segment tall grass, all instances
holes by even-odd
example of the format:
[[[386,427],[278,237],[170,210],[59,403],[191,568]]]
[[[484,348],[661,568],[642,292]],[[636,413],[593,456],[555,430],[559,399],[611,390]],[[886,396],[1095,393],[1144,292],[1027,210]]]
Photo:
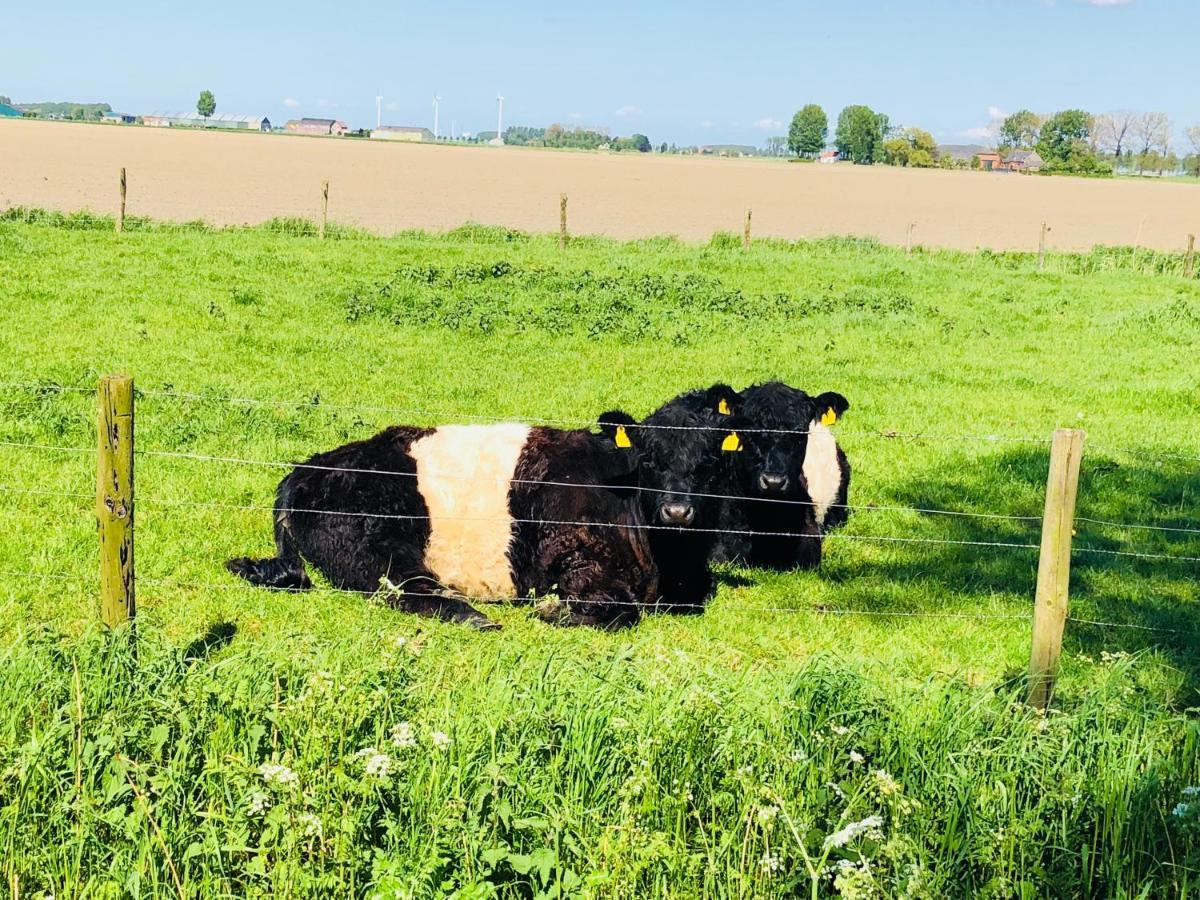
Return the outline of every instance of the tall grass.
[[[270,513],[228,507],[267,505],[281,470],[147,456],[138,459],[138,638],[96,630],[91,455],[0,446],[0,869],[20,896],[746,897],[1191,896],[1200,867],[1199,760],[1196,564],[1082,553],[1074,559],[1072,613],[1137,629],[1070,623],[1056,708],[1044,718],[1021,706],[1035,553],[955,543],[893,544],[875,538],[1036,543],[1037,522],[940,517],[894,506],[1037,516],[1046,475],[1046,445],[1034,442],[1062,423],[1087,428],[1079,513],[1112,522],[1198,528],[1194,371],[1182,361],[1200,336],[1200,284],[1126,250],[1050,258],[1046,274],[1020,254],[904,253],[859,239],[690,246],[668,238],[627,243],[581,238],[560,254],[555,238],[471,225],[448,234],[314,241],[302,222],[245,229],[133,229],[118,237],[107,222],[23,211],[0,220],[0,326],[8,349],[0,374],[0,441],[93,447],[91,385],[99,373],[124,370],[138,378],[138,447],[267,460],[292,460],[402,420],[422,424],[481,414],[583,419],[618,405],[639,416],[687,386],[780,377],[812,390],[840,389],[853,403],[839,436],[855,467],[855,515],[818,574],[721,569],[719,593],[703,617],[654,616],[623,634],[550,629],[517,608],[489,610],[506,628],[488,636],[416,619],[330,591],[277,596],[239,584],[220,569],[225,557],[270,549]],[[1198,536],[1080,522],[1077,546],[1200,557]]]

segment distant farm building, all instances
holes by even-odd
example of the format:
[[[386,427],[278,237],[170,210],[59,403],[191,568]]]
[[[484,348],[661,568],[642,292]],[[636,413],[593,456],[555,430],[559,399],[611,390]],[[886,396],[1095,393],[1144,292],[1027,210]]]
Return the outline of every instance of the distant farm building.
[[[21,110],[7,104],[0,103],[0,118],[19,118],[23,116]]]
[[[268,117],[249,116],[224,113],[218,113],[206,118],[192,112],[183,114],[154,114],[143,117],[143,124],[153,127],[190,127],[236,129],[268,132],[272,129]]]
[[[384,125],[372,130],[370,136],[373,139],[414,142],[425,142],[434,140],[434,135],[428,128],[412,126],[398,126]]]
[[[963,163],[968,163],[978,155],[991,152],[987,146],[979,144],[940,144],[936,147],[938,160],[948,158]]]
[[[984,171],[998,171],[1003,169],[1003,165],[999,153],[992,151],[987,151],[976,154],[975,158],[979,160],[979,168]]]
[[[348,130],[346,124],[340,120],[305,117],[297,120],[291,120],[286,123],[285,130],[292,133],[316,135],[344,135]]]
[[[823,150],[818,157],[819,162],[823,164],[832,164],[838,162],[839,155],[836,150]]]
[[[1014,171],[1039,171],[1045,162],[1036,151],[1028,150],[1017,150],[1012,152],[1004,162],[1004,168]]]
[[[133,124],[137,122],[137,117],[131,114],[114,112],[110,111],[101,115],[101,122],[112,124]]]

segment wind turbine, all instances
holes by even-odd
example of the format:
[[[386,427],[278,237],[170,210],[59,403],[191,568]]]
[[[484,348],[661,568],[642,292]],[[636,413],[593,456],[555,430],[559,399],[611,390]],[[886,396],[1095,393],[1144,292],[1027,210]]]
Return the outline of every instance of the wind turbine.
[[[436,94],[432,97],[432,102],[434,113],[434,126],[433,130],[435,141],[439,136],[439,113],[440,109],[439,105],[442,98]]]
[[[381,125],[381,110],[382,96],[377,96],[374,98],[376,99],[377,113],[377,117],[376,128],[378,129]]]
[[[497,97],[498,107],[498,117],[497,138],[497,142],[502,143],[503,127],[503,110],[504,96],[498,93]]]

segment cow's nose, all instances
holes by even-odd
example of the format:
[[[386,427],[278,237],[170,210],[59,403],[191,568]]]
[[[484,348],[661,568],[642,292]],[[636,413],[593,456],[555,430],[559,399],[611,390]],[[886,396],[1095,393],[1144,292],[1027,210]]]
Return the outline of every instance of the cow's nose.
[[[690,503],[682,502],[668,502],[661,505],[659,512],[661,520],[667,524],[687,526],[691,524],[695,517],[695,509]]]
[[[787,490],[789,483],[789,479],[787,475],[762,473],[758,480],[759,488],[766,493],[782,493]]]

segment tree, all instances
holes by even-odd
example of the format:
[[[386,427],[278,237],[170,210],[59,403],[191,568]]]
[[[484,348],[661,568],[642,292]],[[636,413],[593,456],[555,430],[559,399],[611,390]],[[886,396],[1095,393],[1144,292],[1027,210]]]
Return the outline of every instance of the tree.
[[[1140,149],[1138,156],[1138,168],[1139,174],[1144,170],[1145,160],[1151,150],[1160,149],[1165,153],[1169,142],[1170,126],[1170,121],[1165,113],[1157,112],[1145,112],[1135,117],[1132,123],[1131,129]]]
[[[1125,142],[1138,116],[1136,112],[1125,110],[1119,110],[1096,117],[1093,127],[1093,140],[1096,146],[1101,150],[1112,153],[1115,158],[1120,159],[1124,148]]]
[[[894,137],[883,142],[881,151],[882,161],[890,165],[914,167],[933,167],[937,158],[936,143],[929,132],[913,127],[909,127],[900,130]]]
[[[1010,149],[1031,149],[1038,143],[1040,130],[1043,123],[1043,118],[1029,110],[1025,109],[1016,112],[1004,119],[1000,129],[999,140],[1001,146]]]
[[[641,153],[651,152],[652,146],[647,136],[639,133],[635,133],[630,137],[631,147]]]
[[[851,160],[857,164],[871,164],[882,158],[884,138],[888,127],[887,117],[876,113],[864,105],[852,105],[844,108],[839,115],[835,138],[835,142],[840,156]]]
[[[207,122],[208,118],[214,114],[216,107],[215,97],[211,91],[207,90],[202,90],[197,101],[197,111]]]
[[[1057,112],[1045,121],[1040,130],[1036,149],[1045,161],[1061,161],[1066,159],[1068,155],[1078,150],[1077,144],[1082,143],[1090,152],[1091,117],[1086,111],[1076,109]]]
[[[768,154],[772,156],[782,156],[787,148],[789,139],[785,136],[774,136],[766,138],[766,146]]]
[[[1200,177],[1200,125],[1194,125],[1186,129],[1185,133],[1189,142],[1193,148],[1193,152],[1187,159],[1185,163],[1194,176]]]
[[[792,152],[801,157],[815,157],[824,149],[828,131],[828,118],[822,107],[816,104],[808,104],[794,114],[789,130],[788,145]]]

